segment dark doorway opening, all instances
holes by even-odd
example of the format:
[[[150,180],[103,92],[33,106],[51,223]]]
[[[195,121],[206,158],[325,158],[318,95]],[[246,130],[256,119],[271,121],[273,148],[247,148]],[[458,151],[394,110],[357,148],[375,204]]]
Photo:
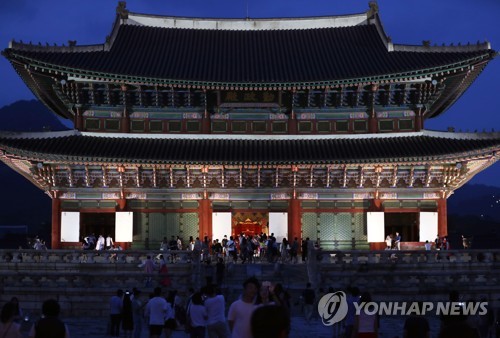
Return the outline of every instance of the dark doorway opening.
[[[115,240],[115,213],[80,213],[80,235],[82,238],[91,234],[95,234],[96,238],[100,235],[106,238],[109,234]]]
[[[415,212],[416,213],[385,213],[384,217],[385,225],[385,236],[392,234],[394,237],[397,231],[402,237],[402,242],[419,242],[419,213]]]

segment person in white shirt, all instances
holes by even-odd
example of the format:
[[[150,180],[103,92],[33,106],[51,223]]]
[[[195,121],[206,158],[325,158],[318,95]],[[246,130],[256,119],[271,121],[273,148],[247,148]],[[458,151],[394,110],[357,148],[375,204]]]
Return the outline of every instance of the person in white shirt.
[[[209,285],[206,289],[206,293],[207,297],[204,303],[207,313],[207,329],[209,338],[228,338],[229,335],[226,322],[225,313],[225,300],[223,295],[216,295],[215,285]]]
[[[426,251],[430,251],[431,249],[432,244],[427,240],[426,241],[424,245]]]
[[[157,286],[154,290],[154,297],[150,299],[146,306],[145,311],[145,316],[149,318],[149,329],[151,338],[160,338],[164,325],[167,313],[168,307],[167,301],[161,295],[161,288]]]
[[[207,315],[207,311],[203,304],[202,294],[198,292],[193,295],[187,311],[188,315],[188,319],[190,323],[190,338],[204,338],[205,336],[206,325]]]
[[[111,249],[114,244],[112,237],[109,235],[108,235],[105,240],[105,246],[106,250],[107,250]]]
[[[232,338],[252,338],[250,319],[255,307],[254,303],[255,301],[255,297],[260,287],[258,280],[254,277],[252,277],[243,282],[243,293],[241,298],[231,304],[228,315],[228,322]]]
[[[227,250],[229,254],[233,259],[234,262],[238,261],[237,260],[237,256],[236,245],[233,236],[230,236],[230,238],[228,242],[227,243]]]
[[[96,246],[96,250],[103,250],[105,245],[105,240],[103,236],[101,235],[100,234],[97,240]]]

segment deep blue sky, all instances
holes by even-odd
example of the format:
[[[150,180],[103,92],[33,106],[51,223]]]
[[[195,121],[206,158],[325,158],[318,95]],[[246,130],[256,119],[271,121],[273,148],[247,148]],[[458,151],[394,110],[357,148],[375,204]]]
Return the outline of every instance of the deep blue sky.
[[[495,50],[500,50],[500,0],[421,0],[417,1],[379,0],[378,4],[386,33],[391,36],[395,44],[421,44],[423,40],[431,40],[431,44],[464,44],[488,40]],[[54,44],[67,44],[67,40],[77,40],[77,44],[101,44],[110,33],[118,1],[106,0],[41,0],[37,1],[23,0],[0,0],[0,48],[6,48],[10,39]],[[192,17],[209,17],[240,18],[248,16],[255,18],[338,15],[365,12],[368,7],[368,0],[210,0],[128,0],[127,7],[131,12]],[[436,119],[427,121],[425,129],[444,130],[451,125],[457,130],[500,130],[500,111],[497,99],[500,95],[500,56],[492,62],[453,107]],[[0,60],[0,107],[22,99],[35,98],[3,56]],[[500,186],[500,165],[496,164],[476,177],[472,182]]]

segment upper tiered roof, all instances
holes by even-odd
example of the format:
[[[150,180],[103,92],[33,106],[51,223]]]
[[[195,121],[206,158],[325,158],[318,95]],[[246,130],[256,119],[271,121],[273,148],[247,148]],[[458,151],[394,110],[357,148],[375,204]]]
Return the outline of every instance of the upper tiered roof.
[[[347,16],[282,19],[201,19],[149,16],[125,12],[117,21],[107,43],[102,45],[58,47],[35,46],[14,42],[3,52],[7,57],[77,77],[99,78],[105,74],[122,79],[132,79],[148,82],[161,82],[207,86],[249,87],[331,85],[356,79],[363,82],[380,81],[396,75],[401,77],[428,76],[434,72],[446,70],[450,67],[465,67],[480,60],[489,59],[493,53],[488,43],[457,47],[403,46],[393,45],[383,31],[378,15],[374,10],[365,13]]]
[[[427,43],[421,46],[396,45],[384,32],[376,4],[371,3],[368,12],[352,15],[323,17],[256,19],[214,19],[167,17],[130,13],[120,2],[114,27],[104,44],[80,47],[72,40],[69,46],[44,46],[12,41],[3,54],[9,59],[26,83],[44,103],[62,116],[68,116],[64,111],[66,104],[53,87],[54,81],[105,82],[122,84],[159,85],[172,87],[235,90],[251,90],[276,89],[282,90],[321,88],[398,82],[429,81],[445,82],[445,89],[428,116],[433,116],[445,110],[462,94],[486,65],[496,54],[488,42],[459,46],[431,46]]]

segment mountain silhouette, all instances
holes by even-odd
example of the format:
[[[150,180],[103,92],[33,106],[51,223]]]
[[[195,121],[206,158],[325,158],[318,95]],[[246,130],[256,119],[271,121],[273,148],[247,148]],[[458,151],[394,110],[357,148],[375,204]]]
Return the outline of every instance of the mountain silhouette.
[[[38,100],[22,100],[0,108],[0,130],[11,131],[25,131],[29,132],[50,131],[59,131],[71,129],[67,125],[63,124],[58,117]],[[64,122],[69,125],[72,122],[66,121]]]
[[[37,234],[48,239],[51,226],[51,198],[32,183],[0,161],[0,184],[3,192],[0,196],[0,225],[27,225],[30,234]],[[0,130],[26,132],[60,131],[69,129],[59,118],[39,101],[35,100],[22,100],[0,108]],[[9,243],[8,247],[16,247],[22,243]]]

